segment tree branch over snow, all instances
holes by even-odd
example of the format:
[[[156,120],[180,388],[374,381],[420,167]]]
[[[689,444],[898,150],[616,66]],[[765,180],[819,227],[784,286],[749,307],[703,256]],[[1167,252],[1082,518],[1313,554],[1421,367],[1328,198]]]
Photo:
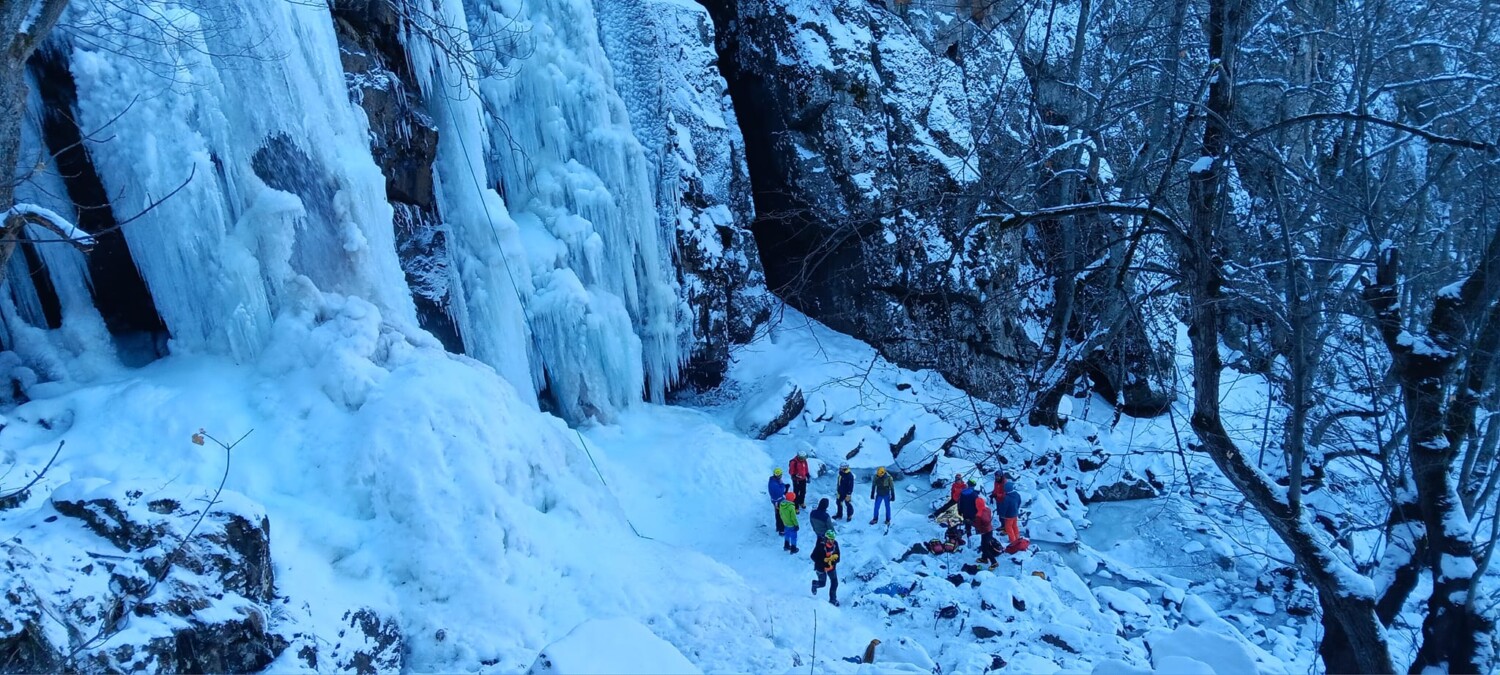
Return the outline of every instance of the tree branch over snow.
[[[84,252],[96,243],[94,237],[77,227],[67,219],[53,211],[30,204],[17,204],[6,213],[3,238],[0,238],[0,243],[12,244],[27,239],[18,236],[20,227],[30,224],[42,227],[58,235],[62,241],[72,244]]]
[[[1401,122],[1385,119],[1372,115],[1353,112],[1324,112],[1307,114],[1286,119],[1255,130],[1239,138],[1231,145],[1231,149],[1238,149],[1261,137],[1286,128],[1323,121],[1337,121],[1358,122],[1384,127],[1412,135],[1431,143],[1491,153],[1500,152],[1500,143],[1480,141],[1443,135]]]
[[[1155,221],[1166,226],[1170,233],[1181,235],[1187,231],[1173,217],[1160,209],[1150,205],[1126,202],[1099,201],[1058,206],[1025,211],[1015,211],[1008,213],[995,213],[975,214],[974,219],[979,222],[989,222],[1002,229],[1009,229],[1022,226],[1036,220],[1082,215],[1104,214],[1133,216]]]
[[[13,254],[17,244],[24,241],[45,241],[25,236],[25,226],[29,224],[44,228],[56,234],[63,241],[71,244],[85,252],[94,245],[95,241],[93,237],[79,229],[68,220],[50,210],[30,204],[16,204],[7,211],[3,223],[0,227],[0,267],[4,266]]]

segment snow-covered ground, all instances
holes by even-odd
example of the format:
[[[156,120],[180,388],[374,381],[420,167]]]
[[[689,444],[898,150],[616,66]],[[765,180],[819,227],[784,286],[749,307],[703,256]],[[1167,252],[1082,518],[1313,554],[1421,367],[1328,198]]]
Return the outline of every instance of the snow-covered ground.
[[[9,542],[52,512],[46,496],[70,481],[114,481],[175,494],[212,492],[226,466],[223,450],[190,442],[199,427],[225,441],[249,434],[230,456],[227,490],[261,506],[269,516],[278,593],[289,598],[276,629],[331,639],[347,612],[365,607],[400,618],[412,670],[589,671],[656,672],[691,666],[710,672],[849,672],[874,638],[879,672],[980,672],[999,667],[1021,671],[1292,672],[1311,668],[1316,621],[1287,613],[1307,591],[1247,553],[1268,546],[1258,519],[1225,499],[1206,460],[1177,456],[1171,419],[1118,420],[1101,401],[1072,401],[1077,418],[1060,434],[1022,427],[1018,442],[994,426],[995,409],[966,397],[933,373],[905,371],[877,357],[871,348],[787,310],[763,338],[740,350],[725,386],[669,405],[639,404],[622,413],[615,424],[576,431],[534,409],[489,367],[399,334],[355,302],[280,321],[270,350],[253,366],[210,357],[171,357],[139,369],[118,368],[88,384],[34,387],[35,400],[10,411],[0,432],[0,464],[12,467],[0,488],[29,480],[64,439],[65,450],[23,507],[0,511],[0,536]],[[927,516],[948,490],[934,479],[996,466],[992,440],[1024,493],[1033,550],[1005,558],[996,571],[964,572],[978,554],[906,555],[912,545],[940,535]],[[810,506],[833,492],[832,468],[857,447],[856,518],[841,524],[840,608],[810,594],[809,534],[803,534],[803,554],[787,555],[774,531],[764,480],[799,449],[813,449]],[[800,388],[806,405],[783,431],[759,441],[740,430],[767,388],[783,389]],[[899,473],[893,526],[869,525],[868,473],[877,465],[918,469],[935,460],[933,473]],[[1149,470],[1161,497],[1084,506],[1079,494]],[[290,648],[270,668],[277,672],[308,669]],[[1094,471],[1079,470],[1077,458],[1111,457]]]

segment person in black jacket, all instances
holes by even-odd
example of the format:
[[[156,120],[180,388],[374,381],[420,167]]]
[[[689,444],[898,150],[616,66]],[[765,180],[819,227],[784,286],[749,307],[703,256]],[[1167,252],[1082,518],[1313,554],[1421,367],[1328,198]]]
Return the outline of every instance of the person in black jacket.
[[[824,537],[826,533],[834,529],[833,521],[828,511],[829,499],[825,497],[820,499],[817,507],[810,515],[809,520],[815,534],[815,543],[820,541]]]
[[[840,556],[840,551],[835,534],[831,529],[814,548],[811,556],[818,579],[811,584],[811,592],[815,596],[820,588],[829,584],[829,602],[835,606],[839,605],[837,598],[838,579],[836,569]]]
[[[854,485],[854,477],[848,463],[841,463],[838,479],[836,496],[837,508],[835,518],[843,518],[847,521],[852,520],[853,513],[852,496]],[[847,515],[844,513],[847,505]]]

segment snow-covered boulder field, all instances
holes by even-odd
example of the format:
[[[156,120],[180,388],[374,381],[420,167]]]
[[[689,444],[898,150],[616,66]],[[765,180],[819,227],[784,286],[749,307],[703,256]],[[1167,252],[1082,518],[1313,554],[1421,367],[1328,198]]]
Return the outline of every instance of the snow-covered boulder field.
[[[1085,506],[1077,496],[1089,475],[1058,460],[1071,442],[1117,452],[1169,438],[1166,424],[1110,428],[1091,418],[1103,405],[1081,403],[1063,436],[1023,427],[995,453],[971,423],[998,410],[966,400],[934,373],[901,370],[856,341],[789,311],[765,338],[742,350],[723,387],[672,406],[639,405],[613,423],[573,432],[557,419],[531,409],[487,366],[387,336],[381,354],[334,378],[332,353],[350,357],[348,337],[248,368],[217,359],[174,357],[85,386],[57,387],[12,410],[0,432],[7,469],[0,495],[33,480],[62,440],[64,450],[29,491],[0,512],[11,604],[0,618],[6,646],[36,669],[149,670],[596,672],[784,671],[814,666],[821,672],[1150,671],[1305,670],[1314,619],[1294,611],[1307,588],[1243,556],[1248,528],[1226,537],[1214,509],[1180,494],[1181,474],[1162,473],[1163,497]],[[787,556],[774,533],[764,480],[799,449],[833,447],[861,426],[887,457],[895,451],[898,493],[892,526],[868,526],[867,469],[860,469],[852,521],[836,524],[843,553],[838,608],[808,592],[813,570],[805,555]],[[940,534],[927,515],[943,500],[953,473],[992,472],[997,464],[1012,472],[1027,503],[1023,527],[1034,548],[1002,559],[995,571],[973,565],[974,548],[934,556],[918,545]],[[735,421],[762,384],[795,366],[808,408],[763,441],[743,432]],[[833,494],[833,474],[815,470],[809,503]],[[249,432],[232,451],[191,442],[199,426],[226,443]],[[874,666],[856,662],[878,638]],[[1255,604],[1240,589],[1266,584]],[[936,457],[906,468],[907,455]],[[226,490],[210,503],[227,466]]]

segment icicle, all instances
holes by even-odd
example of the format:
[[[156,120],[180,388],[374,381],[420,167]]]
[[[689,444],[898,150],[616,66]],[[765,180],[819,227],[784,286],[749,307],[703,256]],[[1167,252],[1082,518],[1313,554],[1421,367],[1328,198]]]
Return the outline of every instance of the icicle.
[[[488,151],[488,137],[480,104],[470,91],[474,79],[459,55],[473,51],[461,31],[449,36],[455,43],[436,46],[427,38],[437,26],[466,26],[464,11],[456,0],[414,0],[413,20],[426,22],[404,36],[413,71],[439,131],[434,181],[441,212],[451,235],[448,246],[453,277],[450,310],[468,354],[497,369],[534,407],[543,376],[542,368],[532,368],[530,354],[531,336],[521,298],[530,293],[531,272],[524,257],[510,253],[523,251],[519,231],[500,196],[488,186],[483,159]]]

